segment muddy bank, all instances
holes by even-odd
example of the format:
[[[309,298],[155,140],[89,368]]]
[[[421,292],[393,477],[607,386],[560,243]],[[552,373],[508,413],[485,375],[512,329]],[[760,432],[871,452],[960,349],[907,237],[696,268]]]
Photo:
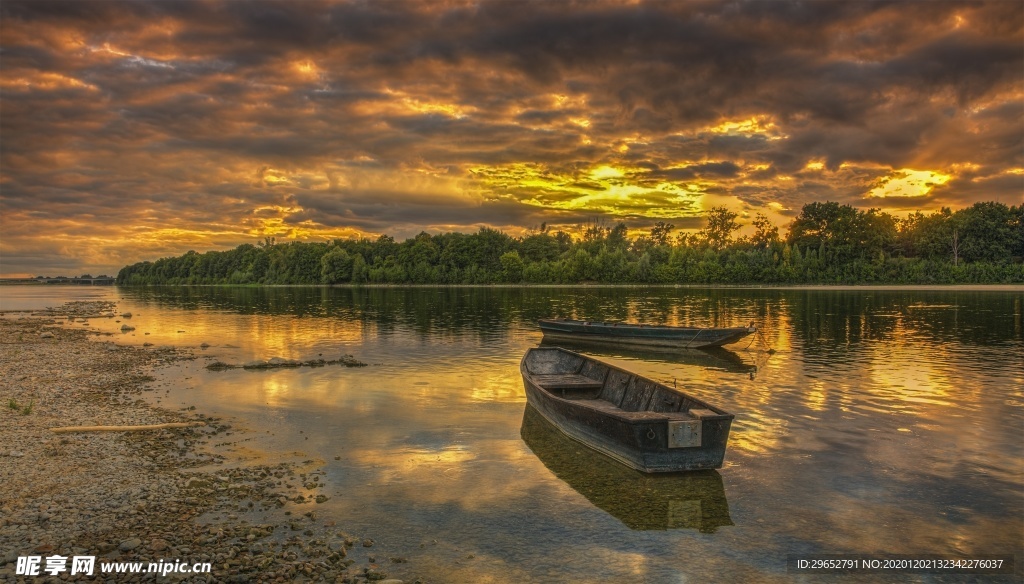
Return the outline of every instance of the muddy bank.
[[[124,347],[101,339],[90,341],[93,331],[63,325],[84,318],[119,314],[113,302],[73,303],[35,315],[10,313],[0,318],[0,496],[0,581],[36,582],[78,580],[65,572],[59,577],[45,575],[46,557],[97,556],[93,579],[121,582],[150,581],[154,574],[98,574],[101,561],[211,563],[211,574],[170,574],[158,580],[193,582],[282,582],[305,581],[350,582],[387,581],[391,572],[402,572],[407,582],[415,581],[404,558],[376,558],[372,541],[317,519],[316,505],[325,499],[318,460],[281,461],[266,459],[254,465],[228,459],[213,446],[239,434],[224,420],[208,417],[191,408],[176,412],[149,405],[139,397],[151,379],[146,372],[194,356],[180,349]],[[206,425],[153,431],[55,434],[49,428],[64,426],[124,426],[199,421]],[[41,576],[16,576],[18,557],[41,556]]]

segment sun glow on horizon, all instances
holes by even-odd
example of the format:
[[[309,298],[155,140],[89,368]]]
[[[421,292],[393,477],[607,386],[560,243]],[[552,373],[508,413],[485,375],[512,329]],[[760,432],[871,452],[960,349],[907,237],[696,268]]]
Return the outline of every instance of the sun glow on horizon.
[[[951,180],[952,176],[935,171],[907,169],[894,170],[890,175],[879,180],[875,187],[869,192],[868,196],[876,198],[899,197],[918,197],[928,195],[934,187],[943,185]]]

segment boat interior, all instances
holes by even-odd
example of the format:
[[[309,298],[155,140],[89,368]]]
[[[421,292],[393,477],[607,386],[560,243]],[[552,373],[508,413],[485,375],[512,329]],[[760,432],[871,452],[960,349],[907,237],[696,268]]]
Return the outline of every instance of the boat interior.
[[[640,419],[649,417],[664,418],[668,414],[676,413],[698,418],[719,415],[723,413],[711,410],[708,405],[654,382],[560,348],[542,348],[530,350],[525,358],[524,367],[535,384],[555,396],[571,400],[586,401],[589,407],[614,413],[633,419]]]

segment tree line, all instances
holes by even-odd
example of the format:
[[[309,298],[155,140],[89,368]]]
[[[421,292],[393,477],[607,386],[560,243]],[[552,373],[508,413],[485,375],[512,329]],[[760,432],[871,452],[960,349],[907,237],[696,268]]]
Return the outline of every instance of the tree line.
[[[840,284],[1017,283],[1024,282],[1024,207],[985,201],[954,212],[947,208],[928,214],[915,212],[903,220],[876,209],[863,210],[833,202],[805,204],[784,238],[770,220],[760,213],[753,222],[754,234],[736,238],[738,215],[722,206],[708,211],[706,227],[697,233],[673,235],[674,225],[662,222],[640,235],[630,238],[626,224],[588,226],[578,238],[543,225],[518,238],[485,226],[475,233],[420,234],[400,243],[390,236],[323,242],[279,243],[269,237],[257,244],[244,244],[230,251],[189,252],[181,256],[137,263],[121,269],[116,279],[118,285],[238,284],[506,284],[645,283],[744,284],[757,283]]]

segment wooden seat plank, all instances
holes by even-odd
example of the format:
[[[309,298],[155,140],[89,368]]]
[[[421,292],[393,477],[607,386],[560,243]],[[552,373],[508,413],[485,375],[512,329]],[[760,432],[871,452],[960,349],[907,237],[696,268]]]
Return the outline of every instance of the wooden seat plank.
[[[603,385],[603,383],[582,375],[576,374],[542,374],[533,376],[537,384],[546,389],[600,389]]]
[[[586,406],[595,410],[611,413],[624,418],[635,421],[656,420],[661,420],[667,418],[666,413],[645,411],[626,411],[603,399],[595,399],[591,400],[581,400]]]

